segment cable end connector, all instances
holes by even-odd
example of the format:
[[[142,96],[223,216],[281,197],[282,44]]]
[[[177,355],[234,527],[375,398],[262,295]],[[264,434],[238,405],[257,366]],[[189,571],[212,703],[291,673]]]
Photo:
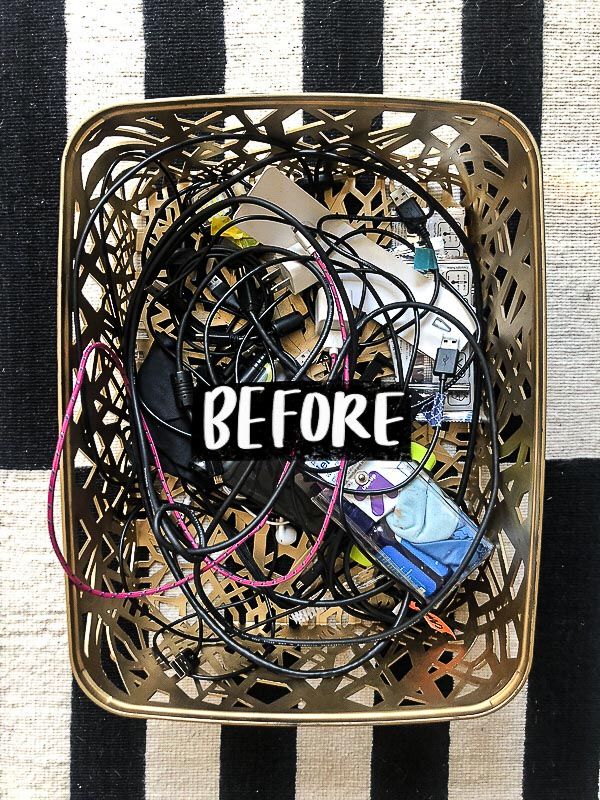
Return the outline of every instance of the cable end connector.
[[[395,207],[399,218],[410,234],[418,235],[423,241],[428,237],[426,225],[427,221],[427,216],[424,210],[419,204],[414,196],[403,186],[398,186],[391,190],[390,197]]]
[[[209,474],[212,478],[214,484],[219,485],[223,484],[224,480],[224,469],[222,461],[208,461],[207,464],[207,470]]]
[[[187,370],[179,370],[171,375],[171,379],[176,403],[178,408],[185,411],[191,409],[193,405],[194,391],[194,384],[192,374]]]
[[[300,260],[290,258],[271,270],[269,276],[269,280],[273,280],[276,274],[279,279],[273,288],[274,292],[284,289],[288,289],[294,294],[299,294],[317,282],[317,278],[305,264]],[[295,230],[294,232],[297,242],[291,245],[288,249],[302,257],[305,257],[311,254],[312,250],[309,243],[302,234]]]
[[[458,367],[459,354],[458,341],[455,337],[444,337],[437,351],[432,370],[435,376],[443,378],[451,378],[456,374]]]
[[[198,655],[190,648],[186,648],[169,663],[179,678],[183,678],[191,676],[196,670],[198,663]]]
[[[412,194],[402,185],[399,185],[390,190],[390,197],[392,201],[397,208],[403,204],[403,203],[412,198]]]

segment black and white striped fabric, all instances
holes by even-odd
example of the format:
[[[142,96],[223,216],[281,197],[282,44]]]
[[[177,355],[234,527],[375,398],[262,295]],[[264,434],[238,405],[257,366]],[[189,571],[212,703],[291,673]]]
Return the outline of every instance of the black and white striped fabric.
[[[249,798],[353,800],[589,800],[597,798],[600,743],[600,642],[597,578],[600,568],[600,370],[600,187],[596,149],[600,143],[600,6],[580,0],[242,0],[2,0],[1,228],[3,333],[0,344],[3,383],[0,399],[0,544],[3,644],[0,654],[1,746],[0,796],[11,799],[242,800]],[[70,130],[100,106],[133,98],[220,93],[296,91],[388,92],[405,96],[485,99],[518,113],[540,140],[544,164],[548,276],[548,449],[546,503],[535,661],[526,689],[505,708],[481,720],[423,726],[319,728],[253,728],[121,719],[95,708],[73,685],[68,662],[62,578],[47,545],[44,523],[45,491],[56,425],[55,292],[59,163]]]

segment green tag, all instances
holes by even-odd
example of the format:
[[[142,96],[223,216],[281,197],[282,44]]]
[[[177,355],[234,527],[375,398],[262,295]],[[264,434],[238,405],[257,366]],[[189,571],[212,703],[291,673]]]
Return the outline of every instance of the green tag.
[[[413,266],[416,271],[425,272],[435,271],[438,269],[438,265],[434,250],[432,248],[424,247],[415,247]]]

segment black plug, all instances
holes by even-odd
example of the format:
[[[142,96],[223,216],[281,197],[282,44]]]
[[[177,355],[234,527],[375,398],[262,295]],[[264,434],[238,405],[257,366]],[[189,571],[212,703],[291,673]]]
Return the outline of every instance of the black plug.
[[[197,667],[199,659],[197,654],[190,648],[186,648],[170,662],[170,666],[172,667],[179,678],[189,677],[194,673]]]
[[[220,461],[213,460],[206,462],[207,470],[211,477],[215,485],[221,485],[223,481],[224,470],[223,463]]]
[[[453,377],[457,373],[459,354],[457,338],[448,337],[444,337],[437,351],[432,371],[435,376],[446,378]]]
[[[247,278],[237,286],[235,292],[239,306],[243,311],[258,314],[264,306],[263,293],[260,286],[254,277]]]
[[[182,410],[189,410],[193,407],[194,386],[192,374],[189,370],[179,370],[171,374],[171,380],[176,403],[178,408]]]
[[[334,175],[330,169],[319,171],[317,176],[313,176],[312,182],[307,176],[300,178],[296,182],[301,188],[310,193],[314,192],[318,195],[322,197],[326,190],[330,189],[334,191],[341,189],[345,183],[345,178],[341,175]]]
[[[211,281],[209,288],[212,294],[220,301],[230,289],[229,284],[220,276],[215,280]],[[236,296],[237,292],[233,292],[228,295],[222,306],[224,310],[237,313],[241,310]]]
[[[407,229],[408,233],[417,235],[423,240],[427,235],[426,223],[427,221],[427,215],[414,196],[410,194],[404,187],[399,187],[391,191],[390,195],[396,209],[398,216]]]
[[[276,318],[271,321],[271,328],[280,338],[302,329],[304,326],[304,317],[298,311],[293,311],[285,315]]]

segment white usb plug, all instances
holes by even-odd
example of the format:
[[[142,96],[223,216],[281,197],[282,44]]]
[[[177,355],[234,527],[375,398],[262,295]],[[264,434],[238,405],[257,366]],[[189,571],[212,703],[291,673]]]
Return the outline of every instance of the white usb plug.
[[[298,294],[313,285],[317,282],[317,277],[313,273],[302,261],[290,259],[281,263],[278,267],[281,278],[277,288],[289,288],[293,294]],[[312,253],[313,249],[310,243],[302,233],[294,228],[294,234],[297,241],[290,245],[286,248],[300,255],[306,256]]]
[[[293,294],[299,294],[318,281],[316,277],[304,263],[298,260],[291,259],[285,261],[278,265],[281,281],[277,286],[289,288]],[[301,255],[307,255],[307,251],[302,244],[298,242],[286,248]]]
[[[407,200],[411,199],[412,195],[403,185],[399,184],[390,190],[390,198],[396,207],[400,206]]]

